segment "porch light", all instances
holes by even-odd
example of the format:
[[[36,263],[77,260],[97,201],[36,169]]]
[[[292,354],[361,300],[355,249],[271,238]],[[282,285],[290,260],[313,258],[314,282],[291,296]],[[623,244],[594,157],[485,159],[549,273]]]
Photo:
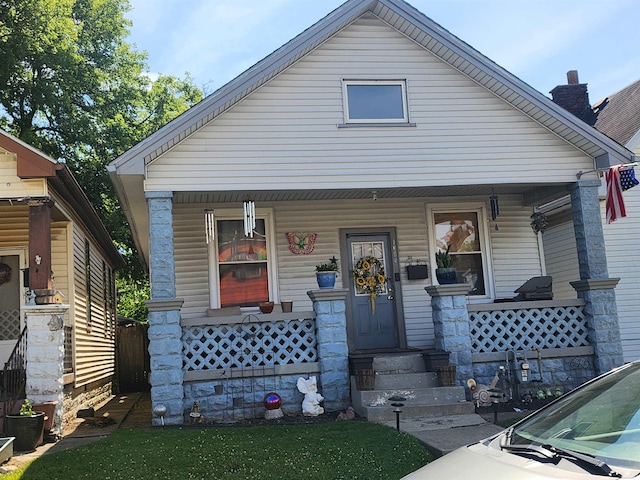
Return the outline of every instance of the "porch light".
[[[205,227],[206,243],[209,244],[214,241],[215,237],[215,226],[214,209],[205,209]]]
[[[244,232],[245,236],[253,238],[254,234],[254,230],[256,226],[255,211],[255,203],[251,200],[247,200],[243,202],[244,220]]]

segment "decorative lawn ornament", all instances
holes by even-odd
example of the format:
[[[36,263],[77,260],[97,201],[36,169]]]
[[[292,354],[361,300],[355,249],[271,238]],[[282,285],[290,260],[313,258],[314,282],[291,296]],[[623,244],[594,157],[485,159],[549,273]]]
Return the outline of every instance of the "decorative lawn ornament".
[[[384,292],[387,282],[384,267],[381,261],[375,257],[371,256],[366,256],[361,258],[356,264],[353,273],[357,293],[365,293],[369,295],[371,303],[371,308],[372,314],[375,314],[375,304],[376,296]]]
[[[272,392],[265,395],[264,400],[264,405],[267,410],[274,410],[281,407],[281,399],[280,395],[274,392]]]
[[[283,412],[281,408],[281,398],[279,394],[274,392],[271,392],[266,394],[263,401],[265,408],[265,419],[269,420],[274,419],[281,418],[284,416]]]
[[[317,383],[315,375],[308,378],[310,379],[304,379],[303,377],[299,377],[297,381],[297,387],[299,391],[305,395],[302,405],[302,412],[304,416],[317,416],[324,413],[324,408],[319,405],[324,399],[317,391]]]

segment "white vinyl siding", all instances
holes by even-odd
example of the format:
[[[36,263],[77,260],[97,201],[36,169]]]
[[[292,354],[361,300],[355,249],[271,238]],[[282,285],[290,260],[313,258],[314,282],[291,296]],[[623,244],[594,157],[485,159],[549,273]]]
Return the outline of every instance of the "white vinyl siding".
[[[640,186],[624,191],[624,198],[627,217],[620,218],[611,224],[606,224],[605,215],[605,203],[601,202],[609,276],[615,278],[621,278],[615,290],[624,358],[625,362],[640,359],[640,317],[638,313],[638,286],[640,282],[640,257],[638,253],[638,220],[640,216]]]
[[[592,160],[567,143],[379,20],[361,19],[312,52],[228,111],[148,165],[145,187],[148,191],[211,190],[344,189],[361,187],[378,188],[423,185],[451,185],[452,180],[461,184],[502,184],[528,182],[575,182],[576,171],[592,168]],[[409,117],[416,126],[409,128],[390,127],[337,128],[344,120],[342,79],[383,78],[406,78]]]
[[[312,306],[307,291],[317,289],[314,271],[316,265],[334,256],[338,258],[340,268],[336,288],[342,288],[344,278],[350,278],[340,254],[340,229],[395,227],[398,241],[402,296],[408,344],[412,347],[432,347],[434,343],[433,325],[431,319],[431,299],[423,288],[432,284],[433,279],[408,281],[406,274],[406,262],[409,257],[433,260],[428,248],[426,205],[453,199],[382,199],[375,202],[369,200],[273,203],[256,207],[273,207],[276,223],[275,235],[279,276],[279,298],[294,301],[294,311],[310,310]],[[209,284],[203,206],[177,204],[173,206],[176,285],[176,297],[185,299],[181,311],[182,319],[204,317],[209,305]],[[522,211],[518,197],[500,197],[501,217],[504,221],[497,232],[490,224],[489,235],[492,243],[498,245],[503,251],[492,260],[496,273],[496,291],[503,296],[515,296],[512,292],[529,278],[541,274],[536,237],[529,226],[529,212]],[[286,232],[313,232],[318,234],[313,252],[308,255],[295,255],[290,252]],[[519,258],[516,270],[511,259],[515,256]],[[509,235],[519,238],[518,242],[509,241]],[[242,204],[238,203],[237,210],[241,212]]]
[[[570,283],[580,279],[574,227],[572,221],[548,228],[543,235],[545,251],[546,274],[552,277],[554,299],[570,299],[577,298],[577,293]]]

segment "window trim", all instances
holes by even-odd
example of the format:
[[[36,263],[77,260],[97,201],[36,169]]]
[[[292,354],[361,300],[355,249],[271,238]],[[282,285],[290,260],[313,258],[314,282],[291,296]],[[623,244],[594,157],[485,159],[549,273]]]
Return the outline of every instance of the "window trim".
[[[409,119],[408,99],[407,90],[407,81],[404,79],[376,79],[374,80],[342,79],[343,102],[344,120],[345,125],[349,124],[372,125],[381,124],[394,125],[403,125],[410,124]],[[401,88],[402,100],[403,118],[395,118],[363,119],[364,118],[351,119],[349,114],[348,87],[351,85],[379,85],[383,86],[388,85],[399,85]]]
[[[221,308],[219,281],[218,244],[219,235],[217,229],[219,220],[242,220],[242,214],[241,209],[220,209],[216,208],[214,220],[215,230],[215,240],[207,246],[209,270],[209,308],[213,309],[217,309]],[[277,286],[278,272],[277,250],[275,242],[275,227],[272,208],[256,208],[256,219],[263,219],[265,222],[265,234],[267,242],[267,263],[269,300],[279,304],[279,294]]]
[[[467,298],[475,300],[489,300],[495,298],[495,293],[492,263],[491,247],[485,204],[481,203],[466,203],[464,204],[435,204],[427,206],[428,236],[428,243],[430,251],[431,275],[434,285],[437,285],[435,274],[436,267],[435,254],[438,250],[435,241],[435,222],[434,218],[435,214],[441,214],[461,212],[475,212],[478,216],[478,227],[480,231],[478,237],[480,244],[480,251],[482,262],[483,275],[485,283],[485,295],[471,295]]]

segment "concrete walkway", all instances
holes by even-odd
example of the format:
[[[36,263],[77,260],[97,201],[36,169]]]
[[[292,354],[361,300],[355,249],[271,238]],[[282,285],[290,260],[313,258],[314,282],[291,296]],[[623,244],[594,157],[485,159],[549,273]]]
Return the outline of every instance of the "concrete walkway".
[[[475,414],[460,415],[439,417],[424,417],[402,420],[400,422],[400,430],[414,436],[438,457],[446,454],[458,448],[484,439],[500,432],[503,428],[489,422],[479,415]],[[397,424],[393,422],[379,422],[396,429]]]

